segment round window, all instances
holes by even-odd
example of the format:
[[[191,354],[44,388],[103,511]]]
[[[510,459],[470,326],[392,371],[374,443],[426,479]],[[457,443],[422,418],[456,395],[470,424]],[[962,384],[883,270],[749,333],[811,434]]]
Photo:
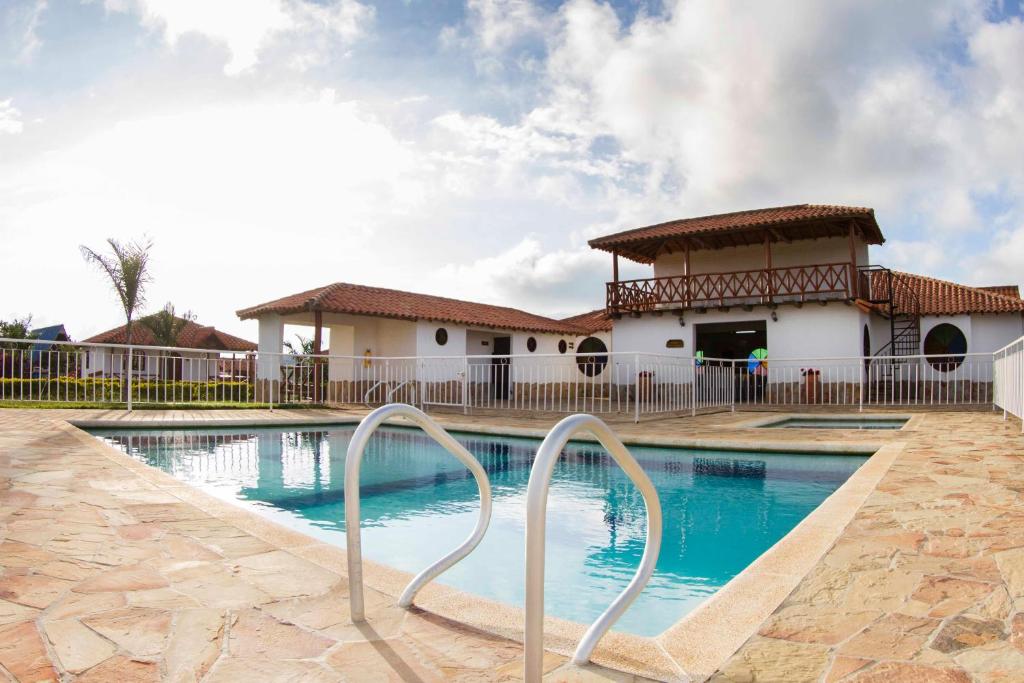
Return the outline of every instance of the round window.
[[[448,331],[444,328],[438,328],[435,333],[435,340],[438,346],[445,346],[448,341]]]
[[[580,371],[590,378],[600,374],[604,369],[608,361],[607,352],[607,348],[603,341],[594,337],[589,337],[580,342],[577,352],[577,363]]]
[[[537,342],[536,338],[531,336],[527,339],[526,343],[527,349],[531,353],[536,351],[537,346]]]
[[[959,328],[952,324],[942,323],[932,328],[927,334],[924,341],[924,352],[930,365],[935,369],[942,372],[949,372],[959,367],[964,362],[964,355],[967,351],[967,341],[965,336]]]
[[[559,354],[565,354],[567,350],[568,346],[567,347],[567,343],[564,339],[559,341],[557,346]]]

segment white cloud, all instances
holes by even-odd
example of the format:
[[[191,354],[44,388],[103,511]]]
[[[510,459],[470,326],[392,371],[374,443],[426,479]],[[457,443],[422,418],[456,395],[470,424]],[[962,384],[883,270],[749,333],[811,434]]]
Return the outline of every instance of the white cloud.
[[[48,5],[47,0],[17,0],[0,7],[0,60],[23,65],[30,63],[41,48],[43,43],[38,34],[39,25]]]
[[[104,0],[108,11],[134,11],[140,14],[142,22],[151,29],[161,31],[169,45],[175,45],[183,35],[194,32],[226,46],[231,56],[225,67],[225,74],[236,75],[259,63],[260,53],[275,39],[290,34],[304,42],[303,48],[293,59],[294,64],[303,67],[320,60],[316,50],[323,50],[325,42],[336,39],[349,44],[360,36],[374,16],[373,9],[355,0],[340,0],[324,5],[311,3],[304,0],[181,0]]]
[[[23,131],[24,125],[21,119],[21,112],[17,109],[13,107],[11,98],[6,100],[0,100],[0,134],[18,134]]]

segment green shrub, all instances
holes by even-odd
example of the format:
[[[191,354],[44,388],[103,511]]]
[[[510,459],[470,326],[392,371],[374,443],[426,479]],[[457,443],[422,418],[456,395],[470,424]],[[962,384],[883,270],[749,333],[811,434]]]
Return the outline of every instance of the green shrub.
[[[90,378],[58,377],[37,379],[21,378],[0,378],[0,400],[23,400],[105,402],[119,402],[123,401],[121,380],[117,378]],[[217,402],[252,402],[254,398],[254,387],[245,381],[225,381],[137,380],[132,382],[132,401],[172,403]]]

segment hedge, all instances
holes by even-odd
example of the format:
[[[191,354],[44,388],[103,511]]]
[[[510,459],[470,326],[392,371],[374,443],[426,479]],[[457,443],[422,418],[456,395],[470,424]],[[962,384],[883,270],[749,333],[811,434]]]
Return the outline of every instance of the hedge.
[[[86,378],[60,377],[46,379],[10,378],[0,378],[0,400],[46,400],[104,402],[123,402],[121,378]],[[254,386],[246,381],[228,381],[132,380],[132,401],[187,402],[217,401],[250,402],[254,400]]]

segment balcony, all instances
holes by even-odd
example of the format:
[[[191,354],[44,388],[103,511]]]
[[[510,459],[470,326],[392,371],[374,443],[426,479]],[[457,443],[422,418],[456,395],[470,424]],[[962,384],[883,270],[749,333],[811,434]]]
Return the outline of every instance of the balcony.
[[[855,296],[856,278],[850,277],[854,267],[850,262],[843,262],[717,273],[706,273],[613,282],[607,283],[607,311],[612,315],[662,310],[704,308],[794,302],[849,299]]]

